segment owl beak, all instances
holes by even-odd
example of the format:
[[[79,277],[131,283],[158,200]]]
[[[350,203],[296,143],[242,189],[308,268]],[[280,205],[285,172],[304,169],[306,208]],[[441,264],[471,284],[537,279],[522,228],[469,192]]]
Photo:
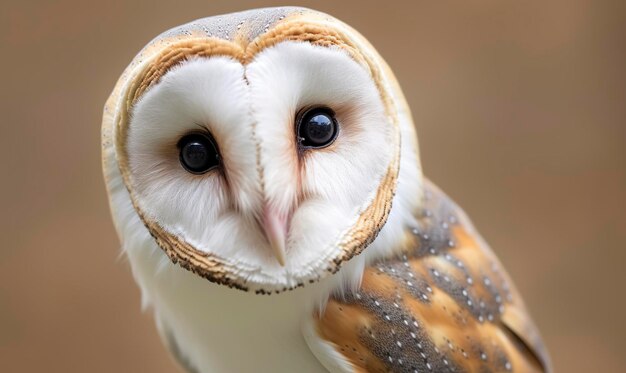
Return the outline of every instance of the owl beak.
[[[281,266],[285,266],[285,251],[287,232],[288,215],[281,213],[270,207],[266,206],[263,213],[263,220],[262,225],[267,239],[277,260]]]

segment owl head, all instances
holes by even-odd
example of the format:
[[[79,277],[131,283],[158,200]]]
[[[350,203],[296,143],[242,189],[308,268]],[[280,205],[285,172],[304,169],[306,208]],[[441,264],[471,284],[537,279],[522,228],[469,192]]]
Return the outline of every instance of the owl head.
[[[362,252],[376,237],[388,219],[398,184],[403,128],[410,119],[401,94],[388,67],[366,40],[350,27],[325,14],[301,8],[269,8],[202,19],[167,31],[148,44],[135,58],[119,80],[106,105],[103,124],[104,171],[117,228],[123,242],[138,229],[149,231],[153,242],[175,263],[212,282],[258,293],[278,292],[315,282],[338,271],[341,266]]]

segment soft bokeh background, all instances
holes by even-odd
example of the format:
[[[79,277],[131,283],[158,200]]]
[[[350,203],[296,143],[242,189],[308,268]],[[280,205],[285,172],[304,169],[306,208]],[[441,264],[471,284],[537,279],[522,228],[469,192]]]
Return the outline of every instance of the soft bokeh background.
[[[465,208],[515,278],[545,338],[558,372],[622,372],[626,370],[626,269],[626,23],[626,2],[621,0],[483,1],[340,2],[319,0],[292,2],[329,12],[360,30],[386,58],[400,80],[416,118],[425,172]],[[0,372],[173,372],[177,371],[158,339],[151,317],[140,312],[140,296],[126,262],[119,258],[119,244],[111,223],[101,174],[99,136],[102,106],[120,73],[137,51],[151,38],[172,26],[205,16],[262,6],[281,5],[274,1],[59,1],[49,2],[5,0],[0,5],[1,70],[0,101],[2,155],[0,281]]]

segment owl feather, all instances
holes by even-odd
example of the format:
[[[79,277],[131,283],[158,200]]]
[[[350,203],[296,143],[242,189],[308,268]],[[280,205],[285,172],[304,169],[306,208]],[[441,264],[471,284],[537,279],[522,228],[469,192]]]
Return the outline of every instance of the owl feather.
[[[174,356],[188,372],[284,371],[289,372],[551,372],[548,354],[521,298],[504,269],[461,210],[422,175],[417,139],[409,108],[391,70],[366,39],[349,26],[328,15],[308,9],[285,7],[261,9],[200,19],[164,32],[142,49],[122,74],[105,106],[102,129],[103,168],[115,225],[146,308],[152,309],[159,332]]]

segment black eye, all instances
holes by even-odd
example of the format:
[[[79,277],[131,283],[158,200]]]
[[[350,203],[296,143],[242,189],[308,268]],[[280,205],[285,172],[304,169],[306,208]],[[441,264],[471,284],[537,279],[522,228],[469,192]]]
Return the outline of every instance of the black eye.
[[[177,145],[180,151],[179,158],[181,165],[189,172],[195,174],[202,174],[218,166],[219,166],[220,160],[219,154],[214,140],[209,135],[201,134],[189,134],[182,137],[179,141]]]
[[[297,116],[297,128],[300,144],[305,147],[312,148],[322,148],[328,146],[335,140],[338,131],[338,127],[334,112],[330,109],[325,107],[315,107],[307,110]]]

